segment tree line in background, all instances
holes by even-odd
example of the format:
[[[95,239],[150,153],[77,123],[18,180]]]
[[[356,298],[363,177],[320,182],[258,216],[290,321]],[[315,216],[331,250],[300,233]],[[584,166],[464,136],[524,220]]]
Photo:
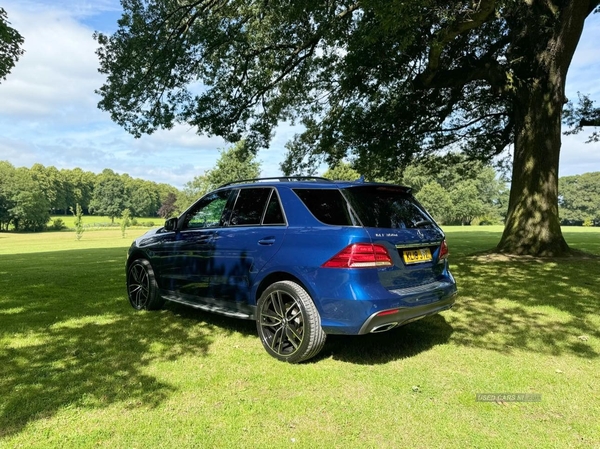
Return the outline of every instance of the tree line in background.
[[[214,188],[234,180],[260,177],[261,163],[243,141],[222,152],[214,168],[188,182],[181,191],[170,185],[133,178],[127,174],[120,175],[109,169],[97,174],[79,169],[58,169],[37,164],[29,168],[17,168],[5,161],[0,161],[0,231],[44,231],[52,215],[66,215],[70,213],[92,214],[107,216],[113,220],[126,214],[135,217],[169,217],[181,213],[198,198]],[[394,179],[380,180],[411,186],[416,197],[441,225],[468,225],[503,224],[507,215],[509,188],[509,180],[490,165],[479,161],[472,161],[459,154],[448,154],[444,156],[432,156],[422,163],[409,166]],[[559,199],[561,223],[567,225],[600,226],[600,172],[559,178]],[[336,180],[356,180],[361,174],[344,161],[325,171],[323,177]]]
[[[174,211],[173,207],[169,207],[169,202],[174,203],[179,190],[170,185],[133,178],[127,174],[120,175],[109,169],[97,174],[77,168],[59,170],[53,166],[47,167],[37,163],[30,168],[16,168],[8,162],[0,160],[0,230],[35,231],[45,230],[51,215],[66,215],[76,210],[78,205],[84,214],[107,215],[113,220],[121,215],[125,209],[129,209],[133,215],[139,217],[162,216],[170,216]]]

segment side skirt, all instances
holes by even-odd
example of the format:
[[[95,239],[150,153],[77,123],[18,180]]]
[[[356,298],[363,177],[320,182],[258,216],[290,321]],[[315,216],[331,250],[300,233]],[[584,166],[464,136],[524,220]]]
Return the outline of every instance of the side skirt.
[[[205,311],[240,319],[255,320],[256,306],[235,302],[195,296],[185,295],[172,291],[166,291],[162,290],[161,295],[165,300],[181,304]]]

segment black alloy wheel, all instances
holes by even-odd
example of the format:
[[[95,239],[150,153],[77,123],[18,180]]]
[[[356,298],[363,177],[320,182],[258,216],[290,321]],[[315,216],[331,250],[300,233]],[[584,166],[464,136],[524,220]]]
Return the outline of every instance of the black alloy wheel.
[[[160,297],[153,269],[150,263],[144,259],[136,259],[130,266],[127,273],[127,288],[130,304],[137,310],[154,310],[159,309],[164,305],[164,300]]]
[[[261,341],[267,352],[277,359],[292,363],[297,363],[310,359],[320,352],[325,342],[326,336],[321,327],[320,316],[309,294],[297,283],[290,281],[281,281],[273,284],[265,290],[258,301],[257,314],[257,328]]]

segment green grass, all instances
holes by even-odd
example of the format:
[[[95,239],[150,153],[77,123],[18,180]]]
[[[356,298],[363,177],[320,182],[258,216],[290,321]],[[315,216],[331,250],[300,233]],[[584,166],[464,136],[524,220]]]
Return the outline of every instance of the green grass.
[[[76,241],[73,233],[0,234],[0,447],[328,447],[483,447],[600,447],[600,407],[597,393],[600,382],[600,259],[535,260],[501,260],[477,254],[496,245],[501,228],[446,228],[451,254],[451,264],[461,292],[454,309],[386,333],[357,337],[330,336],[321,355],[307,364],[289,365],[270,358],[262,348],[252,322],[229,319],[169,304],[160,312],[135,312],[126,301],[123,268],[128,242],[142,231],[129,231],[128,238],[122,240],[119,230],[85,233],[81,241]],[[568,243],[575,248],[600,255],[600,229],[564,229]],[[476,393],[541,393],[542,402],[502,404],[475,402]]]
[[[83,218],[83,225],[86,230],[95,230],[109,228],[112,226],[118,227],[121,221],[119,217],[114,218],[114,224],[108,216],[84,215]],[[156,227],[164,225],[164,219],[157,217],[135,217],[135,220],[139,223],[139,227],[148,227],[151,224]],[[62,215],[52,216],[47,226],[51,227],[55,219],[60,219],[69,230],[74,230],[75,226],[74,222],[76,218],[71,214],[69,215]]]

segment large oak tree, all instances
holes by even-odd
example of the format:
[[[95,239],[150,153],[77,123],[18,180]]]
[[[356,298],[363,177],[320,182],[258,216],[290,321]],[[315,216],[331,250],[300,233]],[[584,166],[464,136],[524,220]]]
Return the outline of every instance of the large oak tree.
[[[586,19],[598,6],[599,0],[480,0],[476,1],[400,0],[122,0],[124,12],[114,35],[96,34],[101,72],[109,76],[100,90],[100,108],[110,112],[113,119],[136,136],[183,122],[196,127],[199,133],[219,135],[233,142],[243,137],[256,146],[267,146],[275,126],[283,120],[302,122],[307,130],[290,142],[283,171],[293,172],[324,160],[332,166],[346,157],[360,173],[373,177],[395,173],[415,158],[443,149],[461,149],[471,157],[490,158],[514,144],[512,186],[506,226],[497,250],[516,254],[559,255],[570,251],[560,231],[558,212],[558,171],[566,75]]]

